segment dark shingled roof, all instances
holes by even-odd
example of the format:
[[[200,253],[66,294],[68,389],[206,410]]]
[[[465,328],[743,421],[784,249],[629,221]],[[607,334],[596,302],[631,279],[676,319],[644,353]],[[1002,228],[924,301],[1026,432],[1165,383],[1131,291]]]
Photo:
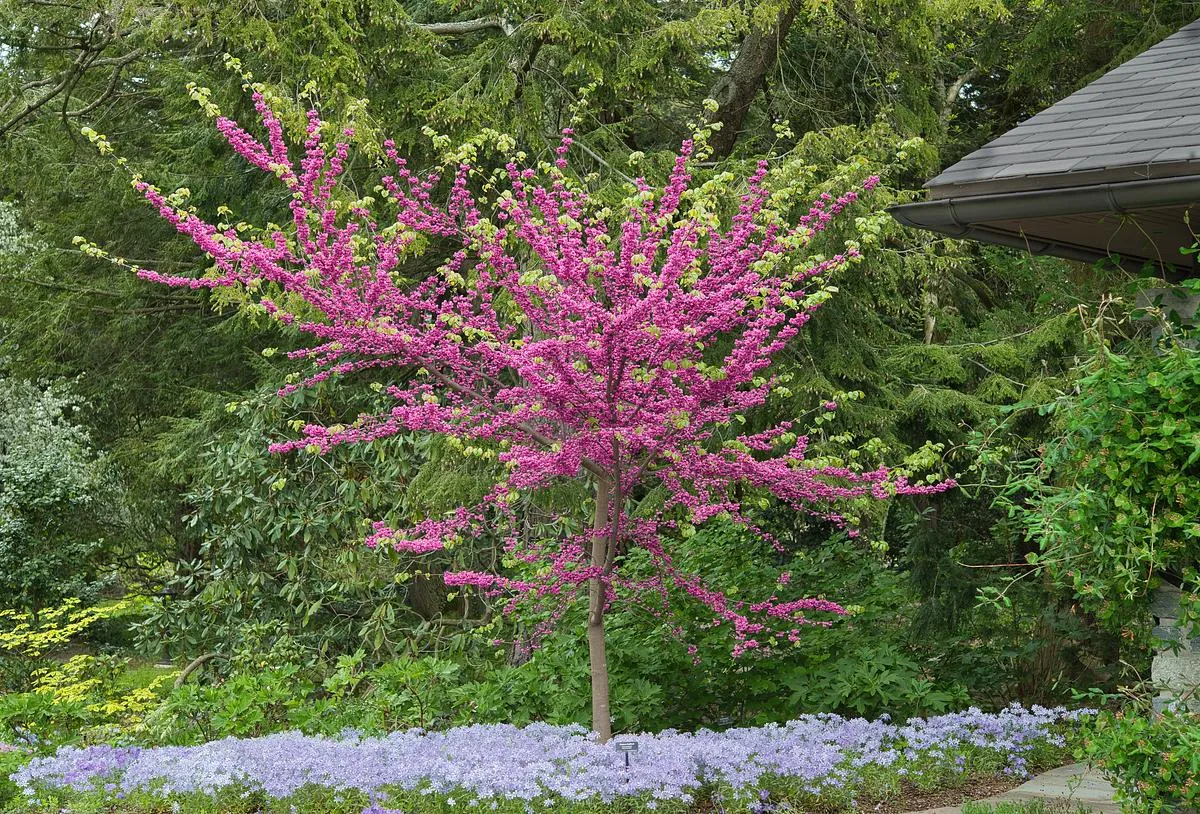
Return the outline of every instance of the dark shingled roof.
[[[1178,247],[1192,243],[1183,216],[1200,202],[1200,19],[1165,40],[972,153],[926,183],[930,201],[893,208],[893,214],[903,223],[958,236],[1023,247],[1033,251],[1089,261],[1119,253],[1130,266],[1150,262],[1166,267],[1192,264],[1179,256]],[[1191,213],[1192,223],[1200,230],[1200,213]]]

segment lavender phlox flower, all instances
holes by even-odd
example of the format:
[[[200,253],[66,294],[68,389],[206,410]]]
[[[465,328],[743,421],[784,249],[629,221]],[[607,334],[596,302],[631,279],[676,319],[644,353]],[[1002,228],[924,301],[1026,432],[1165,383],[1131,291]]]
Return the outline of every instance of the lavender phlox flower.
[[[760,809],[768,799],[762,795],[777,780],[810,794],[853,787],[859,776],[887,768],[898,777],[914,775],[922,764],[947,764],[968,772],[981,755],[1016,776],[1028,772],[1028,755],[1040,744],[1063,742],[1054,728],[1087,713],[1013,706],[992,714],[975,709],[896,724],[886,717],[872,721],[827,714],[803,716],[783,724],[681,733],[673,730],[637,735],[639,747],[626,768],[624,756],[579,726],[474,725],[441,731],[409,730],[374,738],[350,731],[333,738],[286,732],[253,739],[226,738],[196,746],[146,749],[106,746],[61,749],[54,756],[35,759],[12,776],[30,795],[39,787],[105,790],[115,798],[138,790],[160,794],[214,793],[232,787],[258,791],[283,800],[307,785],[371,795],[372,804],[363,814],[382,814],[389,789],[431,795],[463,807],[493,808],[501,801],[523,803],[532,810],[552,810],[556,801],[609,802],[621,799],[692,802],[703,786],[714,785]]]

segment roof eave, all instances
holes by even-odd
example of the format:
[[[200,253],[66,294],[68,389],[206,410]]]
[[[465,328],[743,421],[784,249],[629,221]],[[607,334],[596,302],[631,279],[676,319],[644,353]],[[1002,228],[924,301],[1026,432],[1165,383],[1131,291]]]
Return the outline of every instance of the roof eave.
[[[933,200],[895,206],[887,210],[900,222],[908,226],[930,230],[956,238],[971,239],[1023,249],[1034,254],[1047,254],[1092,263],[1108,257],[1108,253],[1098,248],[1033,237],[988,225],[1000,221],[1097,213],[1125,214],[1147,209],[1200,203],[1200,175],[1182,176],[1001,193],[955,196],[951,193]]]

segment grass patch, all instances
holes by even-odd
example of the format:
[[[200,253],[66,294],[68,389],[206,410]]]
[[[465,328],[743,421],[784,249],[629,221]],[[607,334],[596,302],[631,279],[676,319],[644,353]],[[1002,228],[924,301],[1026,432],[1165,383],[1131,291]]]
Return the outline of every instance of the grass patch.
[[[162,676],[178,672],[178,668],[171,666],[161,666],[153,662],[136,659],[131,659],[117,679],[117,687],[122,690],[127,691],[148,687],[156,680]]]
[[[1075,804],[1065,800],[1061,801],[1030,801],[987,803],[978,802],[964,804],[961,814],[1091,814],[1091,810],[1081,804]]]

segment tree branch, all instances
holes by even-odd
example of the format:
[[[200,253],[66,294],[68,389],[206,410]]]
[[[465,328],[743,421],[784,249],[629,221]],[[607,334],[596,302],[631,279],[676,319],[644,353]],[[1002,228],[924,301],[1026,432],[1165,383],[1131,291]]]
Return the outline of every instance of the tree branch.
[[[0,126],[0,137],[5,136],[22,122],[65,90],[71,85],[79,73],[86,69],[86,58],[91,53],[85,50],[81,52],[68,70],[67,75],[56,85],[33,101],[26,103],[25,109]]]
[[[131,296],[126,292],[122,292],[76,286],[9,275],[0,275],[0,282],[30,285],[51,290],[87,295],[125,299]],[[195,305],[196,301],[190,297],[155,295],[149,299],[160,302]]]
[[[64,111],[64,118],[76,117],[85,115],[97,108],[115,94],[123,69],[143,54],[143,49],[136,49],[126,56],[116,60],[97,60],[93,65],[106,64],[112,64],[112,72],[108,84],[102,93],[93,101],[74,111]]]
[[[776,63],[779,51],[801,6],[801,0],[792,0],[780,13],[774,25],[768,29],[754,27],[746,34],[728,71],[711,89],[709,95],[718,102],[719,107],[709,119],[710,123],[721,123],[721,128],[709,140],[716,158],[727,157],[733,149],[746,116],[757,93],[762,86],[766,76]]]
[[[507,36],[511,36],[515,32],[515,27],[502,17],[494,16],[463,21],[426,23],[414,23],[415,27],[440,36],[459,36],[493,28],[500,30]]]
[[[955,79],[945,91],[939,116],[944,126],[947,123],[953,108],[963,87],[978,75],[979,71],[977,67],[973,67]]]
[[[78,37],[80,45],[61,50],[78,49],[79,54],[58,80],[52,77],[31,81],[21,87],[21,91],[50,86],[45,91],[31,101],[25,102],[24,108],[0,124],[0,138],[15,130],[38,111],[59,97],[63,96],[62,115],[64,119],[87,114],[97,108],[113,96],[117,89],[123,69],[141,57],[146,52],[140,47],[120,56],[100,57],[106,50],[120,39],[120,35],[110,30],[109,34],[98,37]],[[99,96],[76,110],[70,110],[69,105],[76,85],[91,68],[111,68],[111,73],[106,86]],[[5,107],[22,101],[21,94],[16,94],[5,103]],[[28,49],[34,46],[21,46]]]
[[[197,657],[187,665],[183,669],[176,678],[173,686],[176,690],[182,687],[187,678],[196,670],[207,662],[217,658],[222,658],[221,654],[214,652],[208,652]]]
[[[203,310],[203,303],[178,303],[165,305],[123,309],[100,306],[81,306],[86,310],[99,313],[114,315],[142,316],[155,314],[172,313]]]
[[[581,140],[579,136],[575,136],[572,146],[579,149],[593,159],[627,183],[633,184],[636,181],[630,176],[615,167],[598,153],[589,147]],[[546,137],[552,141],[556,138],[561,138],[560,134],[553,134]]]

